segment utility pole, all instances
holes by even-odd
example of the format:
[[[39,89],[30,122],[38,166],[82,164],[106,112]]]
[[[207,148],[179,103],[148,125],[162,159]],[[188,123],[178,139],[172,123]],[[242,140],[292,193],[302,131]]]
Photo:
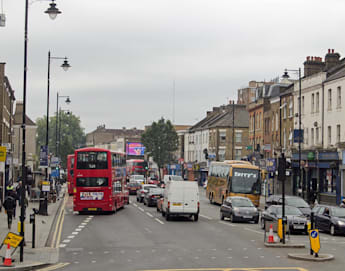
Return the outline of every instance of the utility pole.
[[[235,102],[233,99],[232,104],[232,160],[234,160],[234,156],[235,150],[234,151],[235,145]]]

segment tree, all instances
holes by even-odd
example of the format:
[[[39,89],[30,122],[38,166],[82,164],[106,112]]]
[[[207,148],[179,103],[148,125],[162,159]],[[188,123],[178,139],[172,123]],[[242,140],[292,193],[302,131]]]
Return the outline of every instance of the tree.
[[[61,110],[59,118],[60,123],[58,126],[58,131],[56,131],[56,116],[50,117],[49,126],[49,136],[48,145],[49,153],[53,153],[56,155],[57,152],[56,147],[56,135],[58,132],[58,142],[59,140],[59,136],[60,134],[59,155],[62,162],[62,166],[66,169],[67,161],[67,155],[74,153],[74,150],[80,147],[85,145],[86,138],[85,135],[84,130],[80,125],[80,118],[70,112],[69,114]],[[36,120],[37,130],[36,142],[37,144],[37,152],[39,155],[40,146],[46,145],[46,121],[47,119],[45,115],[43,118],[39,118]]]
[[[169,120],[165,121],[163,117],[157,122],[153,122],[151,126],[143,133],[141,138],[142,142],[146,148],[146,151],[153,159],[157,164],[159,169],[159,176],[161,180],[161,176],[160,169],[165,165],[173,161],[173,154],[178,148],[178,136],[172,124]]]

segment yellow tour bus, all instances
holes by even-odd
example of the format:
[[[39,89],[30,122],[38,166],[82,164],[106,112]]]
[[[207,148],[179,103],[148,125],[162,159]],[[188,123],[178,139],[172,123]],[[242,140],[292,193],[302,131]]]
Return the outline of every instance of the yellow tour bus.
[[[211,204],[215,203],[222,204],[227,196],[241,196],[249,198],[255,206],[259,206],[261,190],[261,179],[260,168],[246,161],[227,160],[223,162],[211,162],[209,169],[208,180],[207,184],[206,195],[209,199]]]

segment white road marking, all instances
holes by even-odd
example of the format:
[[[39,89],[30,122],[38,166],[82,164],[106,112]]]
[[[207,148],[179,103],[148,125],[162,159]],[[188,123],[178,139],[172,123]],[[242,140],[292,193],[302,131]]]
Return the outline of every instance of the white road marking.
[[[89,216],[89,218],[93,218],[95,216],[90,215],[92,216]]]
[[[81,225],[86,226],[88,224],[84,222],[82,223],[81,224]]]
[[[79,262],[77,261],[75,261],[74,264],[79,264]]]
[[[164,225],[164,222],[163,222],[157,218],[155,218],[156,221],[163,225]]]
[[[126,260],[129,262],[132,262],[132,260],[130,259]]]
[[[243,258],[248,259],[249,257],[248,256],[244,256]]]
[[[229,259],[232,259],[232,257],[230,256],[226,257]]]
[[[172,250],[173,249],[168,249],[168,252],[171,252]]]
[[[209,220],[212,220],[212,218],[201,214],[199,214],[199,216],[205,218]]]
[[[243,248],[243,250],[247,250],[247,248]]]
[[[150,229],[146,228],[144,228],[148,233],[152,233],[152,231]]]
[[[66,239],[61,242],[66,243],[70,243],[71,241],[72,240]]]
[[[260,256],[260,258],[264,258],[266,256]]]
[[[71,235],[66,238],[72,239],[75,238],[75,235]]]
[[[280,258],[282,257],[278,255],[277,257],[276,255],[276,258]]]
[[[228,248],[227,250],[232,251],[232,248]]]
[[[104,251],[104,254],[109,254],[109,251]]]
[[[154,216],[150,213],[146,212],[146,213],[149,217],[153,217]]]
[[[77,228],[77,229],[74,230],[78,232],[82,231],[82,229],[81,228]]]
[[[136,253],[140,253],[141,251],[140,250],[136,250]]]
[[[73,255],[78,255],[78,252],[73,252]]]
[[[90,262],[95,263],[96,263],[96,260],[93,260]]]
[[[80,212],[77,211],[73,211],[73,214],[76,215]]]
[[[249,231],[257,233],[262,235],[265,233],[258,231],[245,227],[244,229]]]
[[[212,256],[211,259],[213,259],[213,260],[217,258],[214,256]]]
[[[157,251],[154,249],[152,249],[152,253],[155,253]]]
[[[215,251],[218,249],[214,248],[210,250]]]
[[[59,247],[62,248],[66,247],[68,245],[64,244],[60,244]]]
[[[78,228],[85,228],[85,226],[83,225],[79,225]]]
[[[140,207],[138,207],[139,210],[143,212],[144,212],[144,209]]]
[[[228,226],[235,227],[236,227],[234,224],[221,221],[218,222],[220,223]]]
[[[135,203],[132,204],[136,207],[139,206]]]
[[[87,253],[90,255],[92,255],[94,253],[91,251]]]
[[[196,256],[196,257],[193,258],[196,259],[196,260],[200,258]]]
[[[256,249],[261,250],[263,248],[258,248]]]
[[[75,231],[71,233],[74,235],[78,235],[80,233],[76,231]]]

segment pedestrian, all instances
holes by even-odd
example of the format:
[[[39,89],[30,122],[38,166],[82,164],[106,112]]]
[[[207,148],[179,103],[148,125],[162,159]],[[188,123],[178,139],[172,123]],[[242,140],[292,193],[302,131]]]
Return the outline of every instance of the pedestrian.
[[[59,196],[61,189],[61,184],[59,180],[57,179],[55,183],[56,195],[57,193],[57,198],[59,201]]]
[[[15,199],[11,195],[7,196],[4,202],[4,207],[7,214],[8,225],[8,229],[11,229],[12,221],[12,215],[14,218],[14,212],[16,205],[16,199]]]
[[[21,204],[21,193],[22,185],[22,181],[20,181],[17,186],[15,190],[16,192],[16,198],[18,201],[20,207]]]
[[[11,180],[10,183],[6,186],[5,195],[6,196],[7,196],[9,191],[13,191],[14,189],[13,183]]]

